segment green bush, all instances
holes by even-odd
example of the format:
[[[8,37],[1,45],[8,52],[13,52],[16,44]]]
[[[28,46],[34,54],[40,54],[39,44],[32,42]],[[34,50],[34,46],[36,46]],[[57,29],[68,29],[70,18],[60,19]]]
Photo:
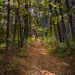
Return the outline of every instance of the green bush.
[[[50,53],[50,55],[56,55],[60,57],[64,57],[72,55],[71,54],[70,48],[67,48],[66,44],[60,44],[58,45],[54,46],[56,47],[51,47],[49,51]],[[73,52],[74,54],[74,51]]]
[[[23,53],[25,52],[20,52],[22,53],[19,53],[17,57],[20,58],[27,58],[28,56]]]

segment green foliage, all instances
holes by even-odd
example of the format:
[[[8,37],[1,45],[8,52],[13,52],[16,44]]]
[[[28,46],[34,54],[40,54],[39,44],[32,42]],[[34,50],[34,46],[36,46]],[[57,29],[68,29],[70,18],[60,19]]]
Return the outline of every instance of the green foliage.
[[[28,44],[32,44],[32,38],[30,36],[27,40],[27,42]]]
[[[50,47],[51,44],[53,44],[57,43],[57,41],[54,35],[50,36],[48,36],[44,37],[45,45],[48,47]]]
[[[42,38],[44,37],[38,37],[37,41],[40,42],[42,42]]]
[[[75,49],[75,41],[71,41],[70,43],[70,47],[74,49]]]
[[[66,44],[60,44],[58,45],[54,44],[54,47],[49,48],[48,50],[50,53],[50,55],[56,55],[56,56],[64,58],[65,57],[70,56],[74,53],[72,53],[70,48],[67,48]],[[74,52],[74,51],[73,50],[73,52]]]
[[[27,58],[28,56],[23,53],[25,52],[20,52],[22,53],[19,53],[17,57],[20,58]]]

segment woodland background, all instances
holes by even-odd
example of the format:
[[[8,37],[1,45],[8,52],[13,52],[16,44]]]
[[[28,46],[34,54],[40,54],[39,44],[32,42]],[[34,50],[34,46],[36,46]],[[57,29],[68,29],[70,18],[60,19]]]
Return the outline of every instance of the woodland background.
[[[28,56],[24,55],[24,52],[26,52],[29,46],[33,44],[31,43],[36,40],[36,41],[40,42],[44,42],[45,46],[48,50],[50,54],[55,55],[62,58],[71,57],[75,57],[74,55],[75,53],[75,0],[0,0],[0,57],[3,56],[0,60],[0,64],[8,64],[12,56],[15,54],[14,52],[15,50],[17,55],[19,52],[19,54],[22,53],[22,55],[18,55],[22,57],[26,57]],[[21,51],[21,48],[24,48],[24,51]],[[73,67],[75,67],[75,64],[73,64]],[[73,62],[75,61],[73,60],[72,60]]]

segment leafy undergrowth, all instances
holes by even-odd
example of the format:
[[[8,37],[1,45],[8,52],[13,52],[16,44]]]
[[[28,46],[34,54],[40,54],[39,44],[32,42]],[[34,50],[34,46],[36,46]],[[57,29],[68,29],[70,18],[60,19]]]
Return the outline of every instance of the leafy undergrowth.
[[[70,56],[74,56],[75,54],[75,42],[74,41],[70,41],[70,45],[67,47],[66,43],[63,43],[57,42],[56,38],[52,35],[53,37],[48,36],[44,38],[46,48],[47,48],[51,56],[52,55],[57,55],[58,57],[62,57],[62,58]]]
[[[49,54],[56,55],[59,57],[63,58],[69,56],[74,56],[75,55],[75,51],[74,44],[72,47],[70,46],[67,48],[66,44],[60,43],[62,44],[50,44],[50,46],[45,46],[47,47],[49,52],[51,53]]]
[[[70,43],[69,47],[67,49],[67,45],[65,43],[61,43],[55,42],[54,43],[50,42],[46,42],[45,45],[47,49],[47,51],[48,51],[50,56],[54,56],[60,59],[62,59],[66,61],[71,65],[68,67],[74,70],[75,68],[75,44],[74,43]]]
[[[9,61],[7,65],[6,65],[4,60],[5,58],[5,54],[4,49],[2,50],[1,48],[1,51],[0,56],[1,54],[0,59],[0,75],[21,75],[21,69],[24,68],[26,69],[27,68],[27,64],[24,60],[26,59],[28,54],[28,50],[24,51],[24,48],[19,49],[21,50],[21,53],[17,53],[18,51],[18,49],[17,51],[15,47],[14,54],[12,57],[9,57]]]
[[[14,49],[14,51],[13,56],[10,57],[9,55],[9,61],[7,65],[5,63],[5,59],[4,61],[5,57],[5,50],[6,50],[4,45],[0,50],[0,75],[21,75],[21,71],[23,68],[27,69],[27,63],[25,61],[28,57],[29,50],[27,49],[26,44],[23,48],[19,48],[19,50],[17,44]],[[26,41],[27,43],[28,49],[31,45],[32,41],[28,41],[32,38],[30,38]],[[9,51],[10,53],[11,46],[9,47]],[[19,54],[19,52],[20,52],[20,53]]]
[[[24,54],[24,52],[22,52],[18,54],[17,57],[20,58],[27,58],[27,55]]]

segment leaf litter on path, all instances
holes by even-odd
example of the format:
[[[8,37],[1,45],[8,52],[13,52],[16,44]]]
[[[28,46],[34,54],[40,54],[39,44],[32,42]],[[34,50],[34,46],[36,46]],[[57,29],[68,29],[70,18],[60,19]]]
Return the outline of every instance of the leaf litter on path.
[[[28,65],[27,67],[28,67],[27,71],[22,75],[73,75],[72,71],[70,71],[69,67],[68,69],[69,64],[67,63],[66,63],[58,58],[53,56],[50,56],[46,49],[45,48],[44,44],[42,43],[40,43],[36,41],[35,40],[32,44],[34,45],[30,48],[29,47],[29,51],[28,58],[26,58],[26,61]]]

